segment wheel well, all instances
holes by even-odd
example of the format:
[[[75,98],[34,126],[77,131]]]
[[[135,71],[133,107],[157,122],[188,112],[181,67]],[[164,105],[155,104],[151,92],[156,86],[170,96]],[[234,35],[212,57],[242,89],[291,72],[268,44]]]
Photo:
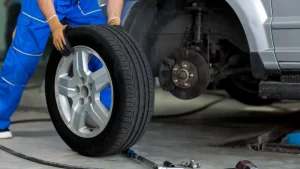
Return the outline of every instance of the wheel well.
[[[130,12],[127,19],[124,23],[124,28],[141,44],[147,55],[153,71],[153,74],[156,76],[158,72],[160,64],[163,58],[174,54],[174,52],[182,46],[186,32],[186,28],[192,23],[193,19],[192,14],[184,10],[184,7],[189,3],[193,1],[189,0],[183,1],[173,0],[142,0],[137,3]],[[206,13],[203,14],[203,22],[202,24],[204,32],[209,32],[209,43],[211,52],[214,52],[218,50],[218,43],[222,40],[227,40],[244,52],[249,52],[249,47],[245,33],[241,23],[234,11],[225,0],[197,0],[204,3],[204,7],[208,9]]]

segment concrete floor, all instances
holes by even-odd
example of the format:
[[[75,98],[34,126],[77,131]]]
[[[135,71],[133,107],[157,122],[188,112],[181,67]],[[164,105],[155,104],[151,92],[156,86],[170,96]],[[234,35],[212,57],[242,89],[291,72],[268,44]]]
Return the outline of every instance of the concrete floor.
[[[294,169],[299,168],[300,162],[299,155],[293,155],[276,153],[258,152],[251,152],[245,149],[237,149],[210,147],[206,145],[211,143],[239,135],[248,133],[259,132],[279,126],[290,127],[295,127],[298,122],[297,117],[300,117],[300,113],[295,113],[300,106],[300,103],[283,103],[274,105],[270,107],[256,107],[246,106],[228,98],[223,98],[217,95],[207,94],[200,97],[189,102],[182,101],[173,98],[168,94],[158,90],[156,95],[155,112],[156,117],[153,118],[149,129],[140,142],[133,147],[144,156],[157,163],[161,164],[165,159],[178,164],[183,160],[193,159],[202,163],[202,169],[221,169],[234,167],[239,160],[249,159],[256,164],[259,169]],[[0,144],[25,154],[50,161],[75,165],[109,169],[112,168],[135,169],[148,168],[121,155],[110,156],[103,158],[90,158],[81,156],[72,151],[60,138],[55,131],[51,122],[40,122],[38,123],[16,124],[11,127],[15,138],[8,140],[0,140]],[[43,78],[43,67],[41,67],[30,82],[29,88],[25,92],[17,112],[14,115],[12,120],[28,119],[35,118],[49,118],[42,90],[37,86],[41,85]],[[0,168],[19,169],[38,169],[53,168],[29,162],[0,151]],[[217,100],[220,101],[207,109],[187,116],[169,117],[160,117],[159,115],[179,114],[185,111],[195,110]]]

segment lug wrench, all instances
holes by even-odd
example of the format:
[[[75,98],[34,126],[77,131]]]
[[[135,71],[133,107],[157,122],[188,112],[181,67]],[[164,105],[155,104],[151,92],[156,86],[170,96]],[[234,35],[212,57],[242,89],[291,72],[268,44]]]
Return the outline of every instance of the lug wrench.
[[[151,168],[156,169],[186,169],[184,168],[179,168],[171,167],[167,167],[161,166],[141,156],[137,154],[134,150],[130,149],[126,150],[123,153],[127,155],[129,157],[135,159],[144,164],[145,164]]]

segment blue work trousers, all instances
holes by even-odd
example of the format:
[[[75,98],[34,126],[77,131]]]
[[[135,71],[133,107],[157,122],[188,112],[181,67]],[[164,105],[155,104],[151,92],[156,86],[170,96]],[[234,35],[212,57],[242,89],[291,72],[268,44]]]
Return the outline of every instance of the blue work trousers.
[[[4,129],[10,127],[10,119],[20,102],[24,90],[29,80],[35,71],[47,43],[50,32],[50,28],[38,5],[37,0],[23,0],[21,11],[19,15],[16,27],[16,33],[12,43],[7,53],[0,75],[0,129]],[[60,20],[64,20],[66,24],[76,27],[80,25],[95,24],[106,24],[106,19],[103,14],[97,1],[98,0],[53,0],[54,6],[57,14]]]

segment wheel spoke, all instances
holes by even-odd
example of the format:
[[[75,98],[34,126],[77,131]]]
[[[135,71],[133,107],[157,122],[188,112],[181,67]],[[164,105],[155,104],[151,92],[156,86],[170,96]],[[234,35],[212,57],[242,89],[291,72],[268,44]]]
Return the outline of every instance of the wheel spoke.
[[[77,103],[73,103],[72,110],[72,114],[71,121],[70,123],[73,128],[78,131],[80,130],[80,128],[84,127],[85,123],[85,119],[86,115],[85,111],[84,106],[80,105],[79,102],[75,102]]]
[[[67,76],[63,76],[59,78],[58,90],[60,94],[64,95],[64,96],[72,98],[76,96],[77,95],[78,95],[77,91],[76,91],[75,86],[72,82],[72,79],[69,77]]]
[[[102,93],[105,97],[111,91],[113,96],[113,83],[111,79],[110,74],[104,62],[96,51],[86,46],[79,45],[74,47],[74,52],[68,57],[63,57],[59,63],[57,70],[56,77],[55,75],[56,87],[55,94],[60,96],[55,98],[56,99],[59,110],[64,122],[73,133],[82,138],[90,138],[99,135],[105,128],[108,123],[111,116],[111,110],[106,108],[106,100],[100,101],[100,96]],[[91,57],[104,63],[99,63],[94,60],[90,61]],[[106,88],[111,86],[111,89],[106,92]]]
[[[106,70],[107,69],[102,68],[100,69],[95,72],[91,74],[91,78],[93,79],[96,91],[97,92],[103,91],[102,90],[110,85],[110,81],[108,73]]]
[[[85,76],[87,71],[88,71],[88,62],[89,54],[87,53],[83,50],[76,50],[78,51],[74,52],[73,57],[73,71],[74,75],[81,76],[79,77]]]
[[[101,127],[102,126],[104,125],[102,124],[107,124],[107,123],[109,119],[109,111],[105,108],[103,104],[101,103],[98,104],[94,102],[93,104],[90,104],[90,111],[88,111],[89,114],[96,123],[97,124]]]
[[[62,63],[58,66],[60,66],[59,69],[60,72],[68,72],[70,67],[71,67],[73,60],[73,58],[71,57],[63,57],[62,59]]]

